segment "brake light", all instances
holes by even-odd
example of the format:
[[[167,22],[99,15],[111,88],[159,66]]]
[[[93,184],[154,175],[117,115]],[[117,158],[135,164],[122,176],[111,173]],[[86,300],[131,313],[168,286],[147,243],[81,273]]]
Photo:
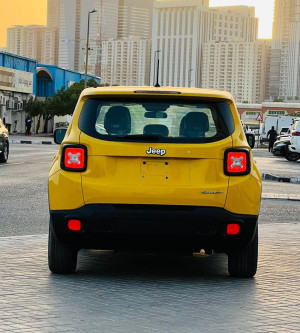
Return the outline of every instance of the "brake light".
[[[227,175],[232,176],[236,176],[245,175],[249,174],[251,169],[250,158],[250,154],[248,150],[240,148],[241,149],[229,149],[225,152],[224,165],[224,173]]]
[[[64,170],[69,171],[82,172],[86,170],[87,164],[87,149],[85,146],[81,145],[64,145],[62,151],[61,168]]]
[[[300,136],[300,132],[295,130],[294,129],[291,133],[292,136]]]
[[[238,224],[233,223],[235,224],[228,224],[227,227],[227,234],[230,235],[235,235],[239,233],[240,231],[240,225]]]

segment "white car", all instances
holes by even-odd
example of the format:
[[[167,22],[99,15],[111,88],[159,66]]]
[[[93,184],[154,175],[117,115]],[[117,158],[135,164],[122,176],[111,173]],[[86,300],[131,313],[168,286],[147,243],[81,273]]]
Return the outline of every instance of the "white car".
[[[289,150],[294,153],[299,153],[300,155],[300,118],[296,118],[294,121],[294,123],[291,130],[291,145],[289,146]]]

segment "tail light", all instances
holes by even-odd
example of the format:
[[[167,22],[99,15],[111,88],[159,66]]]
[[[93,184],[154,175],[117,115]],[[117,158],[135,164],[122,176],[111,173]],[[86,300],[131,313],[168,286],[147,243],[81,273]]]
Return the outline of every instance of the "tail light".
[[[63,146],[62,150],[61,167],[62,169],[67,171],[82,172],[86,170],[87,166],[87,150],[86,146],[80,145],[79,145],[68,144]]]
[[[238,149],[229,149],[225,151],[224,162],[224,173],[229,176],[237,176],[246,175],[250,173],[251,167],[250,158],[250,154],[248,150],[246,149],[240,148],[236,148]]]
[[[291,130],[291,135],[294,136],[300,136],[300,132],[295,130],[293,130],[292,132]]]

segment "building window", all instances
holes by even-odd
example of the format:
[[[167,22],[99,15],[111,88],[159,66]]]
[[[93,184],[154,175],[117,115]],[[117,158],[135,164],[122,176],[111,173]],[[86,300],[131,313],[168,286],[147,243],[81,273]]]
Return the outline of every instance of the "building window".
[[[277,111],[273,110],[269,110],[267,111],[268,115],[273,115],[284,116],[286,113],[286,111],[281,111],[275,110]]]

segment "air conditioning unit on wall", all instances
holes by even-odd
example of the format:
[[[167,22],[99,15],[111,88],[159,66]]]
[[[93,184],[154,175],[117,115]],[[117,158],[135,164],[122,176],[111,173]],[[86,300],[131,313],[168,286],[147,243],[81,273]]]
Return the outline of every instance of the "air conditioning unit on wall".
[[[17,105],[17,110],[23,110],[23,102],[21,101],[22,102],[18,102]]]
[[[0,105],[5,105],[5,100],[6,102],[5,96],[0,95]]]
[[[6,108],[9,109],[13,109],[14,107],[14,101],[12,100],[7,100],[6,103]]]

